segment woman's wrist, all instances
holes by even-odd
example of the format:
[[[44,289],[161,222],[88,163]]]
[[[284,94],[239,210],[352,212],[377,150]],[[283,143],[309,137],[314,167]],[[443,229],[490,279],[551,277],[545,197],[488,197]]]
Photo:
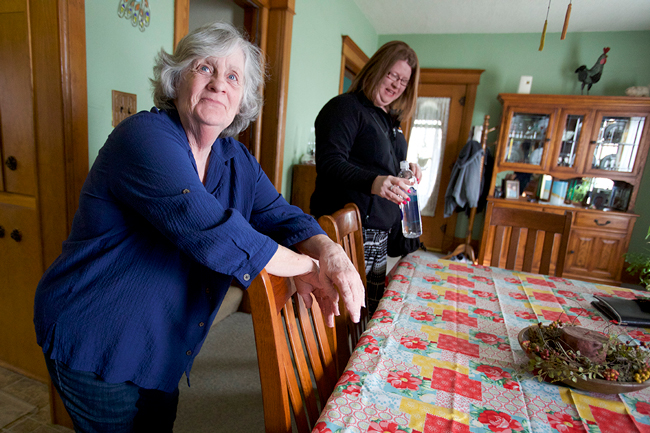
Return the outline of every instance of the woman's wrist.
[[[318,269],[318,264],[309,256],[295,252],[278,244],[278,249],[265,268],[270,274],[282,277],[289,277],[306,274]]]

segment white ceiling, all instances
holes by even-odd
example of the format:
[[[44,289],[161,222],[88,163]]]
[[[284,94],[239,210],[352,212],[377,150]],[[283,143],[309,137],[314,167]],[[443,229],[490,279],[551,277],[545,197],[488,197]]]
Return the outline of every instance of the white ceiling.
[[[436,34],[459,33],[541,33],[548,10],[549,11],[547,33],[561,33],[569,0],[551,0],[550,11],[548,0],[353,0],[368,19],[378,34]],[[572,8],[567,32],[593,32],[650,30],[650,0],[572,0]]]

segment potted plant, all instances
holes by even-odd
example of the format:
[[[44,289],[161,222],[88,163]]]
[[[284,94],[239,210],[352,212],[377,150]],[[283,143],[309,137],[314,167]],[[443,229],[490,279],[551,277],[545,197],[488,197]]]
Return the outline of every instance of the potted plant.
[[[627,271],[634,273],[638,272],[641,284],[648,290],[650,290],[650,254],[644,253],[626,253],[625,257],[628,264]],[[650,236],[650,226],[646,238],[647,240]]]

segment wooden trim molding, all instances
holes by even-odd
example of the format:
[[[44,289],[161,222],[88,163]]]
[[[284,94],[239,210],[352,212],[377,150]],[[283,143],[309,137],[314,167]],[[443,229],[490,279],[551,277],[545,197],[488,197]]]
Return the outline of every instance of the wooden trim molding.
[[[45,268],[57,258],[61,251],[61,245],[69,233],[83,183],[88,173],[88,129],[87,106],[85,14],[85,0],[28,0],[32,65],[34,118],[39,120],[34,125],[37,161],[36,176],[38,184],[36,199],[40,230],[42,263]],[[50,409],[53,423],[72,427],[72,423],[50,382]],[[42,272],[46,270],[34,268],[34,272]],[[48,376],[43,364],[43,375]]]
[[[261,153],[259,157],[259,161],[263,169],[279,193],[282,188],[286,112],[288,92],[292,28],[294,11],[292,0],[282,2],[278,0],[272,3],[285,5],[273,6],[269,11],[266,52],[269,66],[270,80],[267,84],[264,94],[265,103],[262,114],[262,120]]]
[[[88,161],[88,121],[87,84],[85,10],[85,0],[69,0],[66,8],[62,5],[59,19],[62,24],[60,32],[61,36],[61,51],[63,78],[64,120],[66,175],[67,219],[68,233],[71,229],[73,220],[78,204],[78,199],[89,170]]]
[[[253,155],[257,158],[265,172],[278,191],[281,191],[282,181],[285,131],[293,16],[295,12],[295,0],[234,0],[237,4],[245,9],[245,22],[246,30],[254,43],[258,45],[266,55],[268,70],[271,77],[264,90],[264,99],[265,103],[261,116],[251,127],[251,132],[242,138]],[[189,0],[175,0],[174,47],[188,31],[189,25]]]
[[[349,69],[356,75],[360,72],[364,65],[368,62],[369,58],[357,45],[349,36],[345,35],[342,38],[342,52],[340,76],[339,90],[339,94],[343,93],[345,71]]]
[[[469,84],[478,85],[480,81],[480,76],[486,70],[478,69],[440,69],[422,68],[420,71],[420,84]]]
[[[173,44],[174,50],[179,42],[188,32],[189,26],[189,16],[190,0],[175,0],[174,5],[174,40]]]

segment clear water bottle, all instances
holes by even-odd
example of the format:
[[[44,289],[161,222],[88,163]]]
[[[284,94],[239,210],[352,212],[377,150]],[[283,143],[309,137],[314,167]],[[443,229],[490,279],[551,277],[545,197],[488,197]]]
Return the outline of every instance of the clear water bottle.
[[[400,171],[398,176],[401,178],[408,179],[411,184],[408,196],[410,200],[401,205],[400,206],[402,217],[402,228],[404,237],[409,238],[417,238],[422,235],[422,226],[417,193],[417,181],[412,171],[410,170],[408,161],[400,161]]]

